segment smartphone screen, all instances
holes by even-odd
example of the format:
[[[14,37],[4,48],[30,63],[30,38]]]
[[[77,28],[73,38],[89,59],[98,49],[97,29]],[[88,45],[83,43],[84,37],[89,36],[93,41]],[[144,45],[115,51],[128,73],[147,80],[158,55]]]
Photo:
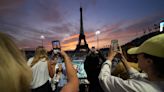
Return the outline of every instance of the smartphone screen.
[[[119,49],[118,40],[114,39],[115,40],[111,40],[111,44],[113,51],[119,51]]]
[[[60,45],[60,41],[58,40],[54,40],[53,42],[52,40],[52,45],[53,49],[60,49],[61,48]]]

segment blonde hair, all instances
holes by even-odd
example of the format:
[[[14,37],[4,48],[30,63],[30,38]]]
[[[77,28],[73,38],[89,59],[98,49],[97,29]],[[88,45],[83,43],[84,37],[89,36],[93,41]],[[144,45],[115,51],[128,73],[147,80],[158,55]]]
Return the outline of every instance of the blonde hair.
[[[15,43],[11,40],[12,38],[10,36],[0,32],[0,92],[29,92],[30,90],[30,85],[32,78],[32,72],[30,68],[30,67],[27,66],[25,59],[21,54],[20,50],[17,47]]]
[[[38,46],[35,51],[35,55],[33,60],[31,64],[31,67],[35,65],[39,60],[45,58],[47,61],[48,59],[48,57],[47,52],[43,46]]]

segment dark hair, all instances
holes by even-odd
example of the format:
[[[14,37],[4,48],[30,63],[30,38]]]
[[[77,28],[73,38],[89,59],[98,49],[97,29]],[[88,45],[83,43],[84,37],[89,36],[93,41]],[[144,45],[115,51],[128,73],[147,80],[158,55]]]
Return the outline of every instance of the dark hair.
[[[164,68],[163,70],[164,64],[164,58],[162,58],[154,56],[147,54],[144,53],[144,57],[146,58],[150,58],[153,62],[153,66],[157,74],[157,76],[161,78],[162,77],[164,77]]]

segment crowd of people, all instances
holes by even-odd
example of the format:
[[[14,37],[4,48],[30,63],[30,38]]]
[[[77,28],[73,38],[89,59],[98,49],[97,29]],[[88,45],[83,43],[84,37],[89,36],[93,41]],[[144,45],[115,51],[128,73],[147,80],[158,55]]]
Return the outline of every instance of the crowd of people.
[[[164,92],[164,72],[163,68],[164,62],[164,34],[162,33],[150,38],[144,42],[138,47],[131,48],[126,52],[129,54],[135,54],[137,57],[138,63],[134,65],[128,62],[124,55],[121,47],[119,46],[119,50],[115,51],[113,45],[110,46],[110,50],[108,52],[108,56],[106,57],[100,52],[102,51],[96,50],[94,46],[87,54],[85,59],[84,66],[87,74],[87,78],[89,82],[89,88],[88,92]],[[79,86],[80,84],[79,80],[77,76],[77,71],[72,63],[72,59],[67,53],[60,49],[60,51],[53,50],[50,57],[47,53],[47,50],[42,46],[38,46],[35,51],[35,55],[26,61],[25,57],[9,35],[0,32],[0,91],[3,92],[80,92]],[[115,76],[115,72],[117,68],[120,63],[124,67],[117,70],[123,70],[128,77],[123,77],[119,75]],[[136,69],[136,65],[138,66]]]
[[[56,65],[55,61],[53,62],[52,63],[48,57],[46,49],[44,47],[40,46],[37,47],[35,53],[34,57],[30,58],[27,63],[27,61],[24,56],[16,45],[12,39],[12,37],[6,34],[2,33],[0,33],[0,64],[0,90],[2,92],[52,92],[51,86],[49,80],[49,78],[53,78],[55,74],[55,65]],[[65,52],[61,50],[59,53],[62,57],[65,65],[67,78],[67,82],[60,90],[60,92],[78,92],[79,82],[78,78],[76,74],[76,71],[73,66],[70,58]]]

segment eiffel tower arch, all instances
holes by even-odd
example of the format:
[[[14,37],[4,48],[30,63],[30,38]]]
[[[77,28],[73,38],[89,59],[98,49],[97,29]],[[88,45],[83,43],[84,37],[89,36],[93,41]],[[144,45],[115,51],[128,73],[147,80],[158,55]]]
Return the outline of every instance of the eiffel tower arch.
[[[89,51],[89,49],[85,36],[83,26],[83,22],[82,11],[82,7],[80,7],[80,31],[78,43],[76,47],[75,51]],[[83,41],[83,45],[82,43]]]

